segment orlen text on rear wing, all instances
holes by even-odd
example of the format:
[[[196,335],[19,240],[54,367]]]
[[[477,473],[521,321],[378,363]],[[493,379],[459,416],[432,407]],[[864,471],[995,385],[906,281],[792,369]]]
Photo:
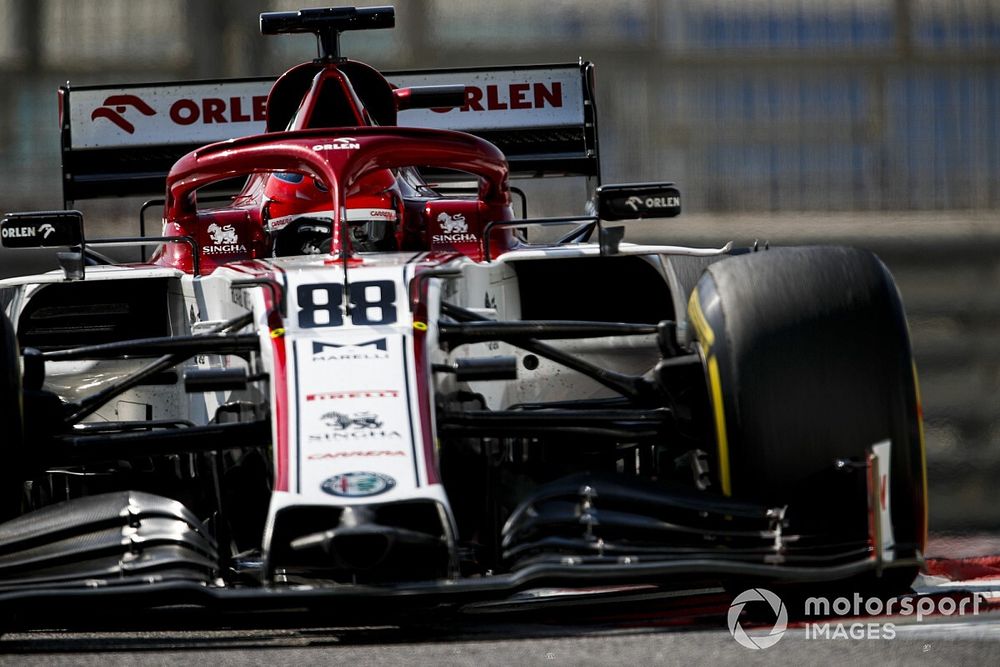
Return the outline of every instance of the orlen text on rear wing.
[[[96,197],[163,194],[166,174],[174,162],[187,153],[208,143],[265,132],[267,96],[274,78],[243,79],[108,86],[65,86],[60,89],[63,187],[65,203]],[[495,143],[507,156],[513,173],[520,176],[581,175],[600,181],[597,129],[593,92],[593,67],[589,62],[580,64],[387,72],[385,78],[398,87],[450,84],[466,84],[466,104],[452,109],[411,109],[398,112],[399,126],[460,130],[474,134]]]
[[[466,85],[466,103],[461,107],[439,110],[417,109],[399,113],[399,125],[466,131],[494,143],[507,156],[512,172],[520,176],[579,175],[600,179],[596,112],[593,89],[593,64],[580,64],[393,72],[384,73],[388,80],[400,86],[417,86],[462,83]]]

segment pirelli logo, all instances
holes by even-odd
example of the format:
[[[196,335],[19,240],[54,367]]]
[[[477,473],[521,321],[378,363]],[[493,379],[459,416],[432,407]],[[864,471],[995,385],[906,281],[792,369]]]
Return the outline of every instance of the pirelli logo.
[[[307,402],[312,401],[335,400],[347,399],[370,398],[397,398],[400,393],[396,390],[367,390],[363,391],[354,391],[326,392],[313,394],[309,394],[305,397]]]

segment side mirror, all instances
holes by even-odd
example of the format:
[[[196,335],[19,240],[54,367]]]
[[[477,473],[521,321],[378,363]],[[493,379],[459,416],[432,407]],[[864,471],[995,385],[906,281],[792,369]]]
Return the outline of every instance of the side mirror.
[[[672,217],[679,215],[681,211],[680,191],[672,183],[650,183],[603,185],[597,188],[598,212],[600,219],[609,221]]]
[[[49,211],[14,213],[6,214],[0,221],[0,241],[5,248],[36,248],[78,246],[83,243],[83,216],[79,210],[61,211]]]
[[[465,85],[438,85],[416,86],[394,89],[393,94],[397,111],[403,111],[412,109],[449,108],[462,106],[466,102]]]

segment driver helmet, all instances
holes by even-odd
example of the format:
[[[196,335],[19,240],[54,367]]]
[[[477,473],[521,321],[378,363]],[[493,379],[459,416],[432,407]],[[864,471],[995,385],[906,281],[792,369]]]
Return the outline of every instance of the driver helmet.
[[[281,256],[330,253],[332,244],[332,229],[334,217],[329,189],[319,180],[304,174],[292,172],[272,173],[265,186],[264,223],[272,239],[273,256]],[[365,252],[397,249],[396,233],[401,212],[401,198],[395,176],[388,170],[379,170],[362,177],[348,191],[346,199],[346,215],[352,246],[356,251]]]

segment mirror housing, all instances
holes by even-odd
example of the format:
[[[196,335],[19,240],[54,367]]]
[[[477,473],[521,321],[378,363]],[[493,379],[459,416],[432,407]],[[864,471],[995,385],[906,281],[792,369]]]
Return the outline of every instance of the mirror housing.
[[[78,246],[83,244],[83,214],[78,210],[59,210],[57,211],[48,211],[13,213],[6,214],[0,221],[0,243],[6,248],[40,248]]]
[[[662,183],[647,183],[604,185],[598,187],[596,191],[599,218],[610,221],[674,217],[681,213],[680,191],[670,181]]]

